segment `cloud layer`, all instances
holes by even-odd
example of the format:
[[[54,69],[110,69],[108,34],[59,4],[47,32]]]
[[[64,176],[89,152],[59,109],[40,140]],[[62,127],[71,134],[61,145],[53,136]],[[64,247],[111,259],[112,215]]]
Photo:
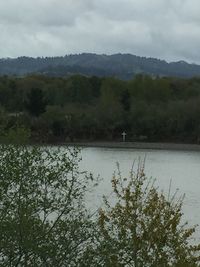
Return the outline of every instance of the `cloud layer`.
[[[24,55],[29,56],[52,56],[69,54],[73,53],[90,52],[111,54],[120,52],[161,58],[169,61],[178,60],[185,60],[192,62],[200,63],[199,49],[200,45],[200,0],[87,0],[8,0],[0,2],[0,30],[1,34],[0,43],[0,57],[15,57]]]

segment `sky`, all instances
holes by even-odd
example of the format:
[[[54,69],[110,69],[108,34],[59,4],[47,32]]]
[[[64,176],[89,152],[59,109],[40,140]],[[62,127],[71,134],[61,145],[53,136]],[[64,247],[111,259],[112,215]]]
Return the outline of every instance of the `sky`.
[[[200,63],[200,0],[0,0],[0,57],[6,58],[7,57],[30,56],[34,57],[45,56],[62,56],[69,54],[88,52],[102,54],[129,53],[141,56],[153,57],[173,61],[183,60],[193,63]]]

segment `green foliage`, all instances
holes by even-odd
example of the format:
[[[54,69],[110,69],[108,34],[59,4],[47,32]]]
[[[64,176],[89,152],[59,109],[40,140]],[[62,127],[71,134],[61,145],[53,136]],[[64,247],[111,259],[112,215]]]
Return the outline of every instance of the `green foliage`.
[[[25,144],[29,142],[30,142],[31,133],[30,128],[26,126],[28,118],[23,114],[10,114],[10,116],[7,115],[5,111],[1,110],[0,111],[0,143],[13,144]]]
[[[26,106],[27,110],[29,111],[31,115],[35,116],[39,116],[41,114],[45,112],[46,106],[46,102],[44,98],[44,95],[42,90],[38,88],[32,88],[28,96],[28,98]]]
[[[89,103],[92,97],[92,87],[88,79],[82,76],[80,76],[78,75],[71,78],[70,79],[70,85],[68,89],[68,97],[70,101],[70,102],[81,103]]]
[[[0,142],[4,144],[6,143],[7,144],[27,144],[30,140],[30,134],[31,136],[30,130],[25,128],[26,127],[12,127],[14,128],[9,128],[6,132],[5,130],[1,133],[0,138]]]
[[[195,227],[189,228],[181,224],[182,214],[182,199],[176,200],[175,195],[166,197],[163,193],[159,193],[152,182],[152,180],[148,180],[144,173],[144,166],[141,164],[136,172],[132,171],[129,179],[123,178],[120,172],[112,178],[113,191],[116,197],[116,203],[112,206],[105,197],[105,209],[101,209],[99,213],[99,229],[100,227],[99,242],[97,249],[98,260],[100,264],[95,266],[119,266],[150,267],[186,267],[199,266],[200,252],[200,245],[191,245],[189,242],[190,238],[195,231]]]
[[[87,250],[88,245],[93,238],[92,222],[89,220],[89,216],[84,207],[84,199],[86,191],[90,188],[91,177],[79,172],[78,167],[79,158],[77,149],[73,150],[52,148],[51,150],[43,148],[15,146],[0,146],[0,254],[0,266],[7,266],[83,266],[84,256]]]
[[[151,141],[190,142],[194,143],[199,142],[199,132],[200,118],[198,115],[200,111],[200,79],[196,78],[190,79],[183,79],[159,77],[155,78],[150,76],[140,74],[135,76],[132,80],[127,81],[123,81],[113,78],[88,77],[77,75],[66,78],[60,78],[41,76],[30,76],[22,78],[4,77],[0,77],[0,105],[4,113],[0,112],[0,129],[7,130],[16,126],[15,120],[20,121],[20,127],[29,128],[31,132],[31,141],[36,142],[63,142],[67,139],[80,141],[97,140],[110,140],[117,141],[121,140],[121,135],[122,131],[127,131],[127,141],[135,141],[140,140],[140,136],[146,136],[146,140]]]

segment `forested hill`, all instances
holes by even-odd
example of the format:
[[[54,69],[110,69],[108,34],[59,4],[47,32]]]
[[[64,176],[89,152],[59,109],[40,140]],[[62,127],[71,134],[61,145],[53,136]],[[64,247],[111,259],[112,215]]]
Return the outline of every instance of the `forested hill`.
[[[9,75],[24,76],[27,74],[33,73],[44,74],[48,76],[56,76],[58,77],[69,76],[73,74],[80,74],[88,76],[94,76],[104,77],[111,76],[127,80],[133,78],[133,76],[140,73],[155,76],[166,76],[188,78],[196,76],[200,76],[200,65],[192,64],[188,64],[187,62],[183,61],[167,63],[166,61],[152,58],[141,57],[129,54],[100,55],[87,53],[72,55],[67,55],[63,57],[44,57],[40,58],[22,57],[14,59],[6,58],[8,59],[0,59],[0,75]]]

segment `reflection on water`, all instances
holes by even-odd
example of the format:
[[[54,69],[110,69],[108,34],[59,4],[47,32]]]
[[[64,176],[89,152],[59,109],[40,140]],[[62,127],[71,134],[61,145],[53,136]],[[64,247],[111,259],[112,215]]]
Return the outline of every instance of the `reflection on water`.
[[[200,224],[200,152],[190,151],[178,151],[156,150],[146,150],[124,149],[93,148],[92,148],[83,148],[81,153],[83,159],[81,163],[81,169],[90,171],[95,175],[100,175],[103,179],[103,180],[98,188],[98,191],[93,194],[91,204],[97,208],[102,204],[102,194],[109,195],[111,191],[111,185],[110,181],[113,173],[116,168],[116,162],[120,162],[120,168],[123,176],[127,176],[129,173],[134,160],[142,159],[146,158],[145,168],[145,172],[148,177],[152,177],[157,179],[156,185],[158,185],[161,190],[168,192],[170,181],[172,179],[172,192],[178,188],[181,194],[186,194],[184,201],[183,211],[185,220],[189,221],[190,224]],[[200,230],[197,231],[198,239],[200,236]]]

